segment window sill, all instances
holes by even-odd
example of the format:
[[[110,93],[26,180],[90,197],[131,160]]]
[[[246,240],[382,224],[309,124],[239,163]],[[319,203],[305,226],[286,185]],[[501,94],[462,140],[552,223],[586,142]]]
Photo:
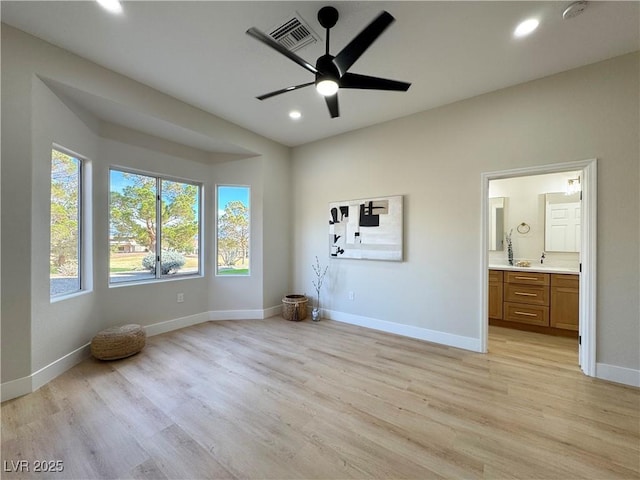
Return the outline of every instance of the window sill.
[[[93,291],[91,288],[86,290],[81,290],[66,294],[57,295],[49,298],[51,304],[79,297],[92,293]]]
[[[187,274],[178,276],[172,277],[155,278],[144,280],[139,280],[116,282],[109,282],[109,288],[116,288],[132,286],[139,285],[145,285],[170,282],[177,281],[199,279],[204,278],[203,274]]]

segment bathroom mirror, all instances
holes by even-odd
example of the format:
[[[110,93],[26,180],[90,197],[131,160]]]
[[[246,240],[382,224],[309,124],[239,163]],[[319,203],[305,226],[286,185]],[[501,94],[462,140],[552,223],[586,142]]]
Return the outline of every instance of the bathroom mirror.
[[[554,252],[579,252],[580,248],[581,210],[580,193],[569,195],[562,193],[547,193],[545,196],[545,251]]]
[[[494,251],[504,251],[504,224],[506,199],[503,197],[496,197],[494,198],[489,198],[489,219],[490,225],[489,232],[489,250]]]

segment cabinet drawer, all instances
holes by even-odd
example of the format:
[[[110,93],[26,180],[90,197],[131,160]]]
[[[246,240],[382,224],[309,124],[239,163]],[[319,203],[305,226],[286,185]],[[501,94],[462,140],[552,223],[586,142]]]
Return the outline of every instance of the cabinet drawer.
[[[522,272],[506,271],[504,277],[504,281],[508,283],[515,283],[531,285],[549,285],[550,281],[549,279],[550,275],[545,273],[527,272]]]
[[[572,288],[579,289],[579,275],[563,274],[551,274],[551,286]]]
[[[510,302],[549,306],[549,287],[545,286],[512,284],[506,283],[504,285],[504,302]]]
[[[543,326],[549,326],[549,307],[545,306],[529,305],[516,303],[506,302],[504,304],[504,314],[503,319],[507,321]]]
[[[503,272],[499,270],[489,270],[489,275],[488,279],[490,283],[495,282],[503,283]]]

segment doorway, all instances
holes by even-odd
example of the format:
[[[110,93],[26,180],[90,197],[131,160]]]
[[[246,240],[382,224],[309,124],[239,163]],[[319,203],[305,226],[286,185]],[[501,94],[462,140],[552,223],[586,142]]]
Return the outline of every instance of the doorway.
[[[582,198],[580,252],[579,325],[579,343],[578,362],[582,371],[589,376],[595,376],[596,344],[596,212],[597,159],[579,161],[483,173],[482,177],[481,254],[481,312],[480,316],[481,350],[485,354],[488,350],[488,294],[489,244],[494,240],[488,224],[492,214],[489,198],[489,182],[494,180],[573,171],[580,171]]]

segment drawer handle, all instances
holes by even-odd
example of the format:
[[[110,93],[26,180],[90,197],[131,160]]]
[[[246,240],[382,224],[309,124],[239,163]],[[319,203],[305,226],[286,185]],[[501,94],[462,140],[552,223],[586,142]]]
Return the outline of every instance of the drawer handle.
[[[518,315],[520,315],[532,317],[537,317],[537,314],[530,313],[526,312],[517,311],[513,312]]]
[[[526,296],[533,297],[537,297],[537,294],[532,293],[518,292],[514,292],[515,295]]]
[[[519,276],[515,276],[516,279],[525,280],[540,280],[536,277],[531,277]]]

